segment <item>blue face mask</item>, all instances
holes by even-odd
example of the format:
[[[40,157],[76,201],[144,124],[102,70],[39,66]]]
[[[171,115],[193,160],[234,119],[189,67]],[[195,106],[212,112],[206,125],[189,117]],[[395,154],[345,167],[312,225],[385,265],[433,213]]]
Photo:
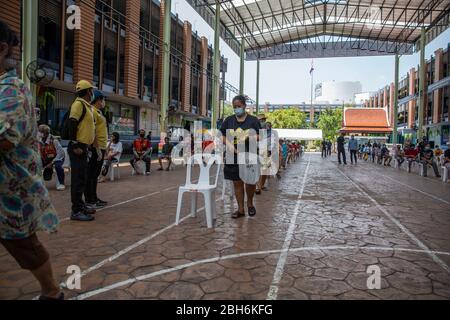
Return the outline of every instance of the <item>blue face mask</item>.
[[[245,109],[243,108],[235,108],[234,111],[235,115],[239,117],[242,117],[245,113]]]

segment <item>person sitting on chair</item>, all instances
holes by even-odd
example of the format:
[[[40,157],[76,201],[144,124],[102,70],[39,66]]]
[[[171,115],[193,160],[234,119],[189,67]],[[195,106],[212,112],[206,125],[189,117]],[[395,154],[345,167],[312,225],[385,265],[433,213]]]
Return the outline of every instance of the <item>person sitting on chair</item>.
[[[108,145],[107,148],[106,152],[105,159],[102,171],[102,176],[99,181],[100,182],[105,182],[111,164],[116,163],[118,162],[123,151],[123,147],[121,142],[120,141],[120,137],[119,133],[113,131],[111,140]]]
[[[65,179],[65,175],[63,165],[65,158],[65,152],[57,138],[56,140],[53,135],[50,134],[50,127],[46,125],[40,125],[38,129],[40,134],[42,138],[39,142],[39,150],[41,155],[42,163],[44,170],[44,180],[51,180],[53,173],[53,166],[57,174],[57,185],[56,189],[59,191],[65,191],[65,184],[64,186]]]
[[[423,155],[421,158],[421,163],[423,164],[424,174],[425,178],[427,175],[427,166],[430,165],[433,169],[436,177],[441,177],[435,160],[434,159],[434,153],[432,149],[431,148],[430,144],[426,144],[425,149],[424,147]]]
[[[169,171],[172,162],[171,158],[171,154],[173,147],[173,145],[170,141],[168,137],[165,137],[164,142],[165,140],[164,146],[163,144],[161,152],[158,156],[160,167],[157,171],[161,171],[165,170],[163,168],[162,160],[166,159],[169,163],[168,164],[168,168],[167,166],[166,171]]]
[[[145,175],[150,175],[151,157],[152,151],[151,142],[145,138],[145,130],[141,129],[139,132],[139,138],[135,139],[133,143],[133,151],[134,157],[130,161],[130,163],[133,168],[133,176],[136,172],[136,168],[135,165],[137,161],[144,161],[146,168]]]

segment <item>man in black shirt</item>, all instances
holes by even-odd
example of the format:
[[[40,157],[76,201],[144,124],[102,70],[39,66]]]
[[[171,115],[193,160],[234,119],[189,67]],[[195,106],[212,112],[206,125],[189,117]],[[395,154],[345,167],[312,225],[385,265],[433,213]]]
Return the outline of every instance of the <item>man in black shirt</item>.
[[[164,170],[168,171],[170,170],[171,162],[172,164],[171,153],[172,153],[173,145],[168,137],[165,137],[165,142],[163,146],[162,147],[161,153],[158,155],[158,159],[160,166],[161,167],[157,170],[160,171],[164,171],[162,161],[163,160],[165,159],[168,160],[168,167]]]
[[[347,164],[346,161],[345,144],[345,134],[343,133],[340,134],[342,135],[338,137],[337,140],[338,158],[339,164],[342,164],[341,160],[341,156],[342,154],[343,161],[345,166]]]
[[[232,100],[235,115],[233,115],[225,119],[220,129],[223,136],[223,142],[226,147],[226,154],[233,153],[234,163],[228,163],[227,158],[231,158],[226,156],[225,155],[224,175],[225,179],[233,181],[236,199],[238,203],[238,210],[231,215],[235,219],[245,215],[244,202],[246,192],[247,195],[247,204],[249,217],[256,215],[256,210],[253,204],[253,199],[257,185],[244,184],[240,177],[239,166],[237,159],[239,141],[245,140],[246,152],[249,152],[249,138],[252,133],[256,133],[257,136],[261,127],[260,121],[255,117],[246,113],[246,97],[239,95]],[[233,137],[233,141],[229,141],[227,138],[227,132],[229,136]]]
[[[327,157],[327,141],[324,139],[321,144],[321,154],[322,158]]]
[[[446,149],[444,153],[443,166],[446,167],[450,172],[450,141],[448,142],[447,143],[447,151]]]

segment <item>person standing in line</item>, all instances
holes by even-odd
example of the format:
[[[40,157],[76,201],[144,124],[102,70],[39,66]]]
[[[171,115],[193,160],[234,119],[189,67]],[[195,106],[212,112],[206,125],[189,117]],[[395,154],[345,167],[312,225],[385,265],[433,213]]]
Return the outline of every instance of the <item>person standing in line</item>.
[[[38,129],[41,136],[41,141],[39,141],[39,150],[41,155],[42,163],[44,170],[44,179],[47,180],[46,175],[51,181],[53,173],[53,168],[54,166],[57,176],[57,185],[56,187],[57,191],[65,191],[65,175],[63,166],[65,159],[65,153],[59,141],[54,136],[50,134],[50,127],[46,125],[40,125]]]
[[[97,192],[98,178],[100,175],[107,146],[108,132],[107,121],[103,113],[106,98],[101,91],[95,90],[92,102],[92,109],[95,125],[95,139],[94,144],[90,147],[91,156],[89,160],[85,194],[86,206],[92,209],[98,209],[106,206],[107,202],[98,198]]]
[[[260,179],[257,185],[255,193],[259,195],[259,193],[260,195],[262,190],[266,190],[265,183],[266,185],[267,178],[270,176],[266,173],[269,173],[270,171],[271,164],[272,146],[276,145],[272,142],[272,126],[270,122],[265,122],[266,118],[264,116],[261,120],[261,128],[267,130],[267,154],[263,155],[262,154],[263,161],[262,166],[263,164],[263,169],[261,174]]]
[[[345,143],[345,133],[341,133],[341,134],[337,139],[338,158],[339,165],[340,164],[342,164],[341,159],[341,155],[344,165],[348,164],[346,162]]]
[[[68,149],[71,165],[71,197],[72,205],[71,220],[82,221],[91,221],[95,220],[93,214],[97,213],[95,209],[86,206],[86,204],[83,200],[83,195],[86,191],[89,159],[90,150],[89,149],[94,142],[95,138],[95,127],[93,111],[89,102],[92,100],[94,87],[91,83],[85,80],[82,80],[77,83],[76,88],[77,97],[69,111],[69,134],[71,140],[69,144]]]
[[[253,200],[257,185],[245,184],[240,177],[240,170],[238,162],[238,146],[239,142],[245,142],[245,146],[246,152],[249,152],[249,139],[251,133],[256,133],[256,138],[259,139],[259,132],[261,125],[259,121],[256,117],[251,115],[246,112],[246,98],[241,95],[234,97],[232,102],[234,111],[234,115],[228,117],[224,121],[220,129],[223,137],[223,142],[226,147],[226,152],[233,154],[233,163],[225,163],[224,168],[224,178],[232,181],[234,186],[236,200],[238,204],[238,210],[232,214],[232,218],[236,219],[245,215],[245,194],[247,194],[247,207],[249,216],[256,216],[256,209],[254,205]],[[227,132],[233,138],[233,142],[227,139]]]
[[[0,20],[0,242],[22,269],[30,271],[40,284],[41,291],[40,300],[63,300],[64,296],[55,280],[49,254],[45,247],[39,240],[37,236],[38,231],[56,232],[59,221],[42,178],[42,167],[38,147],[37,136],[38,132],[36,115],[31,92],[19,78],[16,72],[16,66],[19,59],[15,53],[19,43],[18,37],[7,24]]]
[[[331,156],[332,148],[332,143],[329,139],[327,142],[327,155],[330,156]]]
[[[348,148],[350,155],[351,160],[351,164],[355,163],[356,165],[357,163],[357,158],[358,146],[358,142],[355,138],[352,134],[348,144]]]
[[[327,141],[324,139],[321,143],[321,156],[322,158],[326,158],[327,156]]]

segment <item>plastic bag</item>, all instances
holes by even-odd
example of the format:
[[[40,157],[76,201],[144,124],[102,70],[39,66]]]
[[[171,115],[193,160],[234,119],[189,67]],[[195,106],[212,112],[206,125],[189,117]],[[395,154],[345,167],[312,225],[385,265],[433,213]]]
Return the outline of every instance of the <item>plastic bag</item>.
[[[260,177],[260,165],[258,164],[240,164],[239,167],[239,175],[241,180],[246,184],[255,185],[259,181]]]
[[[135,163],[135,169],[137,174],[139,175],[143,175],[145,172],[145,162],[142,160],[140,160]]]

